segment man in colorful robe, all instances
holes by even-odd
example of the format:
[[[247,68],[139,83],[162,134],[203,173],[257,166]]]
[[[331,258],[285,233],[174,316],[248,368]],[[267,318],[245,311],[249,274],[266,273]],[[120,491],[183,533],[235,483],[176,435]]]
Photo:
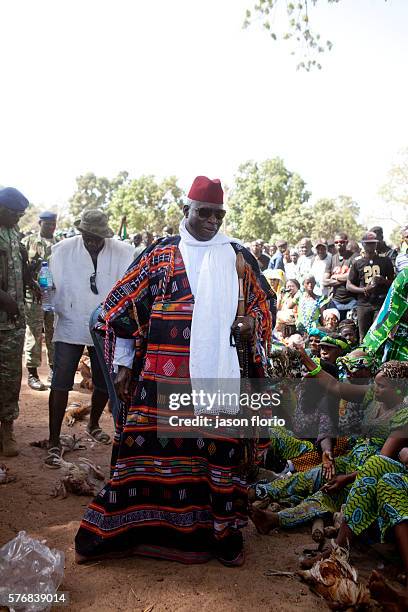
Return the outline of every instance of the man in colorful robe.
[[[125,408],[117,420],[112,459],[111,478],[88,508],[76,537],[76,560],[80,562],[126,554],[137,554],[171,559],[186,563],[201,563],[215,557],[227,565],[242,565],[244,559],[241,529],[247,522],[247,491],[242,469],[246,447],[242,440],[231,438],[164,438],[158,436],[158,419],[162,415],[158,383],[184,382],[186,390],[194,379],[240,379],[240,368],[236,348],[230,344],[231,329],[239,328],[241,337],[248,342],[248,367],[250,377],[264,377],[266,348],[271,336],[271,319],[266,295],[261,287],[259,267],[251,254],[237,242],[218,232],[225,214],[221,182],[200,176],[194,180],[180,227],[180,235],[161,239],[149,247],[135,261],[107,298],[104,307],[108,353],[113,354],[113,363],[118,367],[117,390]],[[245,315],[237,321],[238,291],[236,253],[242,253],[246,263],[243,283],[245,298]]]

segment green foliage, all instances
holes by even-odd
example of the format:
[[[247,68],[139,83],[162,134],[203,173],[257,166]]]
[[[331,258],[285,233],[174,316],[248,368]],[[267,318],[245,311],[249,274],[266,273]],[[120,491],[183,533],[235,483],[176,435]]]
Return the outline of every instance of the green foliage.
[[[171,225],[174,229],[178,228],[179,223],[182,216],[183,192],[177,184],[177,178],[172,176],[159,181],[152,175],[144,175],[121,186],[114,194],[107,208],[107,212],[114,229],[115,225],[119,228],[122,216],[126,216],[128,229],[131,234],[147,229],[154,233],[160,233],[165,225]]]
[[[359,207],[357,203],[349,196],[340,196],[335,199],[322,198],[316,201],[312,208],[313,220],[313,228],[311,232],[312,238],[322,237],[327,239],[333,238],[336,232],[343,231],[347,233],[350,239],[359,240],[364,231],[364,227],[358,223]]]
[[[318,60],[320,54],[331,50],[333,43],[328,40],[324,41],[319,33],[315,32],[311,27],[310,9],[314,8],[318,3],[337,4],[341,0],[299,0],[294,2],[287,0],[256,0],[253,10],[247,10],[243,27],[247,27],[255,21],[259,21],[274,41],[281,40],[288,41],[293,44],[291,54],[298,56],[297,69],[302,69],[309,71],[314,68],[321,69],[321,65]]]
[[[284,165],[282,159],[276,158],[259,163],[248,161],[240,166],[228,199],[229,211],[228,220],[231,233],[246,241],[259,237],[267,241],[276,230],[280,231],[277,224],[281,213],[291,206],[301,207],[309,198],[310,194],[305,188],[305,183],[298,174],[290,172]]]
[[[128,173],[122,170],[114,179],[110,180],[105,177],[97,177],[94,173],[89,172],[76,178],[77,190],[69,201],[71,214],[76,218],[80,216],[84,210],[97,208],[105,211],[113,195],[121,186],[126,184],[128,180]]]
[[[279,157],[259,163],[250,161],[240,166],[229,200],[228,231],[245,242],[259,238],[274,242],[279,238],[286,238],[291,245],[297,244],[303,236],[332,238],[337,231],[346,231],[350,237],[359,238],[364,228],[357,222],[359,206],[349,196],[340,196],[336,199],[321,199],[313,204],[309,204],[310,192],[306,190],[306,184],[299,174],[289,171]]]
[[[239,167],[232,186],[228,191],[228,213],[226,221],[226,232],[244,241],[261,238],[267,241],[281,237],[287,239],[290,245],[296,245],[303,236],[332,238],[338,230],[346,231],[350,237],[359,238],[364,229],[357,222],[359,211],[358,205],[349,197],[341,196],[336,199],[320,199],[312,205],[309,201],[311,194],[306,188],[306,184],[299,174],[287,169],[282,159],[277,157],[260,162],[248,161]],[[160,234],[165,225],[171,226],[176,233],[181,218],[185,195],[177,183],[177,178],[172,176],[159,180],[153,175],[144,175],[130,180],[126,172],[122,172],[112,181],[89,173],[78,178],[78,190],[71,199],[71,210],[82,211],[84,206],[79,210],[79,202],[85,203],[87,207],[100,207],[107,213],[113,229],[118,233],[122,218],[126,217],[127,232],[131,235],[144,229]],[[64,227],[60,211],[58,227]],[[38,207],[32,218],[38,219]]]

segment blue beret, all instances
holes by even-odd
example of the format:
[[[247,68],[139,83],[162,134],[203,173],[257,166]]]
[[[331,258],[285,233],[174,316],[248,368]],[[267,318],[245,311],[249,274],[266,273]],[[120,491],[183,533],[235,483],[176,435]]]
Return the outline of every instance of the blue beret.
[[[0,205],[11,210],[18,212],[23,212],[29,206],[29,202],[21,192],[14,188],[9,187],[0,190]]]
[[[41,221],[48,220],[56,220],[57,218],[57,214],[53,212],[49,211],[43,211],[39,216],[39,220],[43,220]]]

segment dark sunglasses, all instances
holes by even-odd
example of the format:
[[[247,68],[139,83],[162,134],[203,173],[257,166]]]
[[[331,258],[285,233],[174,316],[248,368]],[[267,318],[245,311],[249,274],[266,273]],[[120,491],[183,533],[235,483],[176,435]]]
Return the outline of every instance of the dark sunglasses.
[[[226,212],[225,210],[219,209],[215,209],[208,207],[199,207],[197,208],[192,209],[196,211],[197,211],[198,215],[201,219],[210,219],[213,214],[218,221],[222,221],[225,216]]]
[[[348,242],[345,240],[338,240],[340,241],[335,241],[334,244],[345,244]]]
[[[94,272],[90,277],[90,288],[92,292],[96,295],[99,293],[96,284],[96,272]]]

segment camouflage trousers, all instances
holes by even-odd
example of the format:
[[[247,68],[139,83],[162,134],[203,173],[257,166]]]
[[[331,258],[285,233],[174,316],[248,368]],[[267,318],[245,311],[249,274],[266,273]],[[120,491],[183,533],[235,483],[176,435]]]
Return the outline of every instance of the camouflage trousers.
[[[41,305],[34,302],[30,296],[27,300],[25,305],[26,325],[26,336],[24,350],[26,367],[35,368],[40,367],[42,360],[42,333],[44,328],[47,351],[48,364],[52,370],[53,364],[53,359],[54,349],[52,340],[54,329],[54,313],[50,312],[44,312]]]
[[[18,417],[19,411],[19,398],[22,374],[22,358],[25,332],[25,328],[21,328],[10,330],[0,330],[0,420],[9,421],[13,421]]]

